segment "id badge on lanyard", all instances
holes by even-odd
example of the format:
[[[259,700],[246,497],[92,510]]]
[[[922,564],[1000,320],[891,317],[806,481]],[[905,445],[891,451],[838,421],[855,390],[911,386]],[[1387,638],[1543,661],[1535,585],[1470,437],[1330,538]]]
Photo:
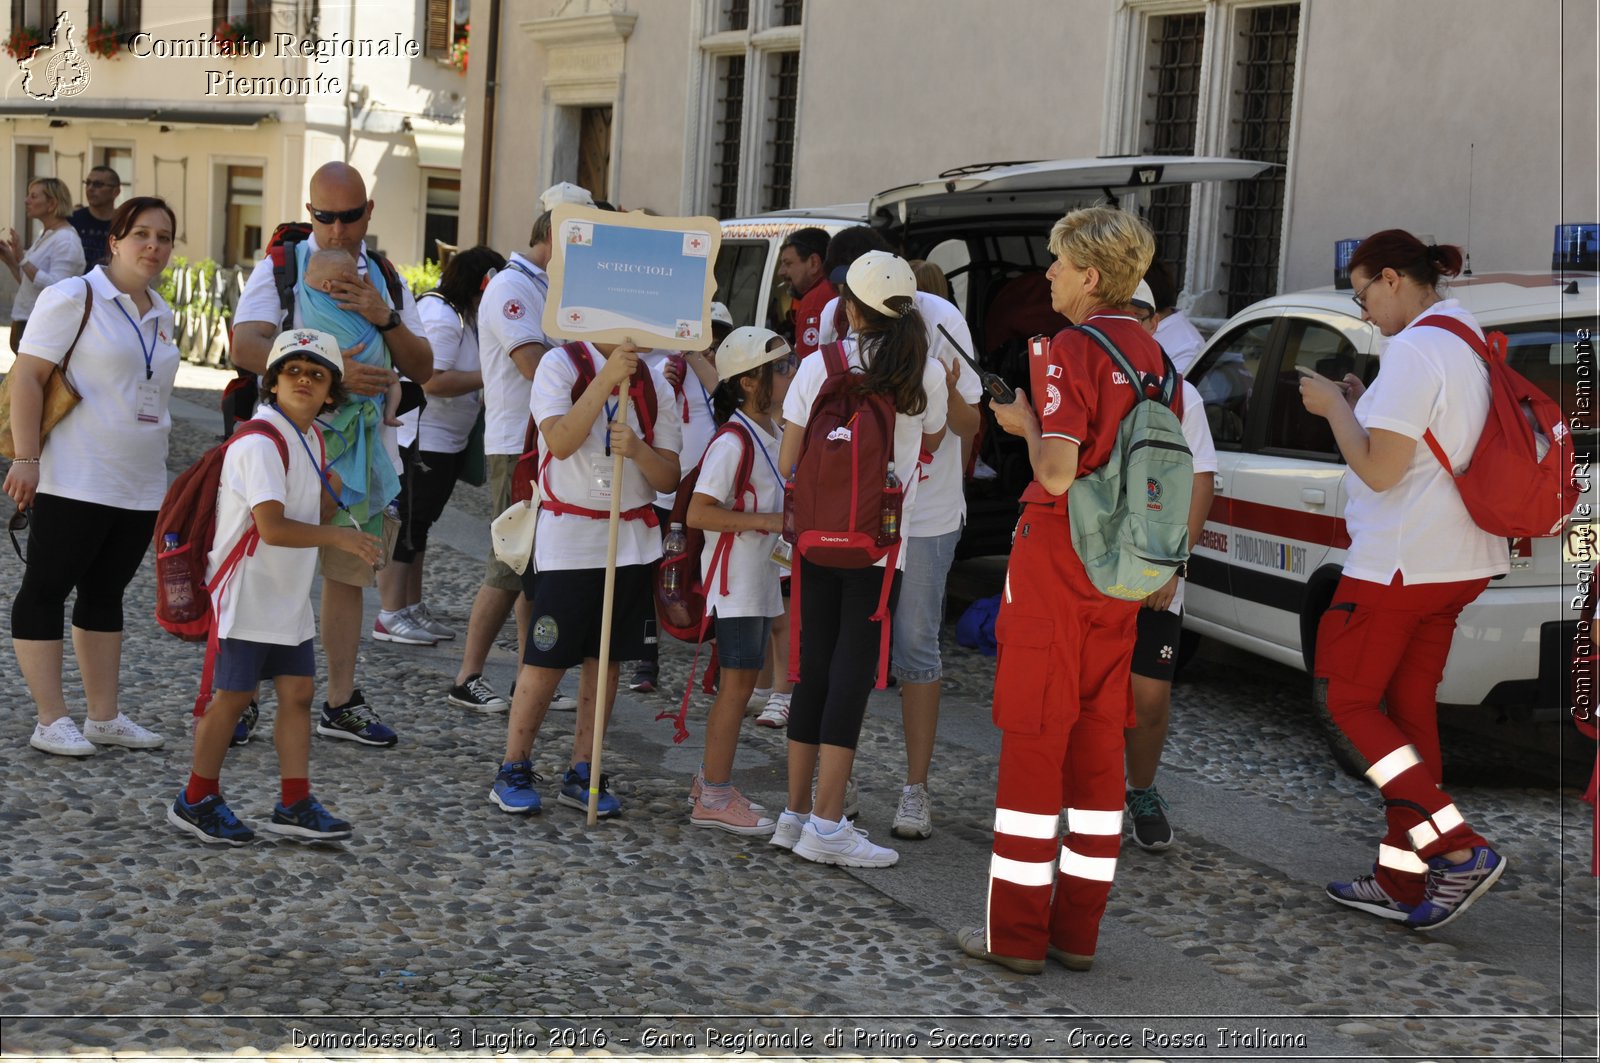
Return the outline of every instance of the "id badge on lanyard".
[[[591,458],[591,469],[588,496],[590,501],[609,503],[612,496],[614,467],[612,458],[595,456]]]
[[[137,423],[156,424],[161,421],[160,389],[153,381],[147,381],[137,384],[135,408]]]
[[[792,544],[778,535],[769,559],[787,573],[792,567]]]

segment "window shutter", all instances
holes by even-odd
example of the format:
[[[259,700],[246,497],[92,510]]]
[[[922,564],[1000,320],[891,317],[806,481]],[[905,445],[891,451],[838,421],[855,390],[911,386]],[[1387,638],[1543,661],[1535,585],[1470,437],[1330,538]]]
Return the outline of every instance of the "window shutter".
[[[431,58],[448,58],[452,40],[451,0],[426,0],[425,31],[425,55]]]

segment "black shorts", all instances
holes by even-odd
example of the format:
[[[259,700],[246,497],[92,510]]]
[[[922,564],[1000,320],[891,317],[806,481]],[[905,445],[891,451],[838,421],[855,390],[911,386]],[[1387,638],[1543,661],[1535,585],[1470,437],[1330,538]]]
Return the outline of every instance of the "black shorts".
[[[412,563],[417,553],[427,549],[429,530],[442,514],[451,496],[465,461],[466,451],[451,454],[407,448],[401,451],[404,465],[400,494],[395,501],[402,520],[393,558],[402,563]]]
[[[547,571],[523,576],[525,591],[532,602],[530,626],[522,663],[543,668],[566,669],[580,665],[584,659],[599,657],[605,569]],[[610,651],[611,662],[643,659],[655,649],[657,638],[651,565],[620,566],[616,573]]]
[[[1132,674],[1159,681],[1171,682],[1175,673],[1181,628],[1181,614],[1165,610],[1139,608],[1137,619],[1137,635],[1131,663]]]

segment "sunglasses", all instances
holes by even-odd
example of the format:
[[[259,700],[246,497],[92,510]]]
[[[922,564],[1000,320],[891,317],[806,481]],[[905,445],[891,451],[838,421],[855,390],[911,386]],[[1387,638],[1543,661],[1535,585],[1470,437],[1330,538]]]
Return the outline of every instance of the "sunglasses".
[[[363,205],[343,211],[330,211],[311,208],[310,213],[315,220],[322,224],[332,224],[339,222],[346,224],[353,224],[361,220],[367,212],[367,205]]]
[[[25,565],[27,565],[26,552],[22,543],[18,538],[19,534],[27,531],[30,524],[31,507],[23,509],[19,509],[10,517],[7,527],[14,549],[20,561]]]
[[[118,188],[121,186],[115,183],[100,181],[86,180],[84,183],[85,187],[90,189],[111,188]]]

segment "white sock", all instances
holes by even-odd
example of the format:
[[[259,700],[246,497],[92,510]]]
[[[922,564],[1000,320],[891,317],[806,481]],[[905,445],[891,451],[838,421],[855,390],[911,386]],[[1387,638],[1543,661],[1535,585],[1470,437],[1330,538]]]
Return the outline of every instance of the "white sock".
[[[753,696],[757,699],[766,700],[773,692],[773,688],[769,687],[765,688],[757,687],[753,692]]]
[[[378,617],[379,621],[387,626],[390,622],[406,613],[406,609],[395,611],[380,610]]]
[[[840,821],[823,819],[813,812],[810,818],[810,822],[818,834],[831,835],[840,829]]]

